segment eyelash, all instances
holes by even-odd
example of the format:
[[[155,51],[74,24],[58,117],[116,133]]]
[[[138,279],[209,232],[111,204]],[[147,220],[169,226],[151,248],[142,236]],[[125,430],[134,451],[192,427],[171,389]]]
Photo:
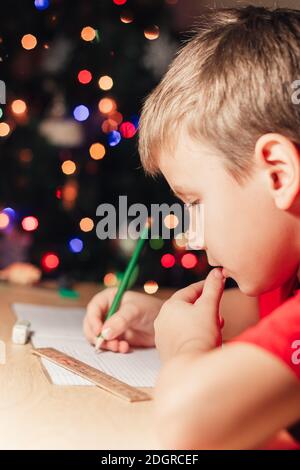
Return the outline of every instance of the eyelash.
[[[201,201],[199,200],[196,201],[191,203],[188,203],[186,204],[188,208],[190,207],[194,207],[201,203]]]

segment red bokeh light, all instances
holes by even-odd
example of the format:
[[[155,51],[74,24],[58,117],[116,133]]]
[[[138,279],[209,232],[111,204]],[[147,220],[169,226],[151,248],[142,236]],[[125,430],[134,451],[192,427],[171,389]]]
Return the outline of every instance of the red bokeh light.
[[[86,70],[81,70],[78,74],[78,81],[82,84],[88,84],[92,79],[92,75],[90,71]]]
[[[57,268],[58,267],[60,262],[58,256],[54,253],[47,253],[42,257],[41,264],[45,271],[50,271]]]
[[[172,268],[175,264],[175,257],[171,254],[164,254],[161,259],[161,265],[165,268]]]
[[[181,260],[181,263],[184,268],[189,269],[193,269],[197,265],[198,261],[197,257],[194,254],[190,253],[186,253],[188,254],[184,254]]]
[[[120,127],[120,131],[121,135],[125,138],[131,138],[135,135],[136,131],[136,129],[133,123],[129,122],[123,122]]]

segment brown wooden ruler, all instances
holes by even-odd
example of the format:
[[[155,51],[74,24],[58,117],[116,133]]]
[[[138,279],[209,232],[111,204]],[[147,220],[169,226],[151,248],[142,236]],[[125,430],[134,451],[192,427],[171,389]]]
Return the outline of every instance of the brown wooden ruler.
[[[57,350],[53,348],[39,348],[32,350],[32,353],[48,360],[90,381],[99,387],[129,402],[133,402],[151,400],[151,397],[145,392],[127,384],[103,372]]]

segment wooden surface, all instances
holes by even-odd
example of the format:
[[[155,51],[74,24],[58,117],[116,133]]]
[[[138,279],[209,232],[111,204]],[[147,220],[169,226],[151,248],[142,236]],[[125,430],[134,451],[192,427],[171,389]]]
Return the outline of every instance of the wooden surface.
[[[80,285],[75,287],[80,291],[80,300],[62,299],[54,287],[48,288],[37,287],[31,288],[10,286],[0,282],[0,339],[6,343],[6,365],[0,365],[0,449],[152,449],[159,448],[154,435],[152,419],[153,402],[127,403],[94,386],[56,386],[50,383],[43,372],[38,358],[30,353],[31,345],[20,346],[11,344],[11,330],[16,318],[11,310],[11,303],[18,302],[65,306],[85,306],[92,295],[100,289],[97,285]],[[144,388],[149,392],[153,390]]]

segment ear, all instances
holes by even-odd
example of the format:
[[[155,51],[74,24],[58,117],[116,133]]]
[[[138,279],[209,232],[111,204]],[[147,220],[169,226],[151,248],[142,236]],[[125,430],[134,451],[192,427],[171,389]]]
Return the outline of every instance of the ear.
[[[255,149],[255,158],[258,168],[263,171],[271,194],[277,207],[282,210],[287,210],[291,207],[300,191],[300,153],[297,147],[287,138],[280,134],[271,133],[261,136],[258,140]]]

